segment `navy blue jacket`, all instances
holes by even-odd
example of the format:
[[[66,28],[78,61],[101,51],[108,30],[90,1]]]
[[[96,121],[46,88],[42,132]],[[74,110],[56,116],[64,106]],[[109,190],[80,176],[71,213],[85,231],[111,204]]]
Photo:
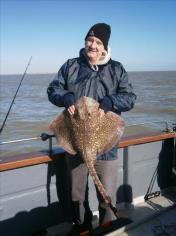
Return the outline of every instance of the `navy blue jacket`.
[[[63,103],[63,96],[67,93],[72,91],[75,95],[76,100],[82,96],[91,97],[98,101],[102,99],[104,96],[108,96],[111,98],[113,105],[112,111],[118,114],[122,112],[127,111],[133,108],[136,99],[136,95],[134,94],[132,86],[129,82],[127,73],[120,62],[115,61],[111,59],[105,64],[102,65],[98,65],[98,71],[93,70],[81,50],[79,58],[70,59],[62,66],[58,72],[57,76],[50,84],[47,90],[49,100],[55,105],[60,107],[64,106]],[[102,159],[110,159],[105,157]]]

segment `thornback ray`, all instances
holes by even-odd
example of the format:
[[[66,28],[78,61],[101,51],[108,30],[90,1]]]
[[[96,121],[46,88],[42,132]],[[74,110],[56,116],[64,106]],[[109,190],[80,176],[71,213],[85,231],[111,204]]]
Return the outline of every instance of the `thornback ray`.
[[[99,103],[93,99],[89,97],[81,97],[75,104],[75,111],[74,115],[71,115],[65,110],[60,114],[51,122],[50,127],[51,130],[55,135],[59,146],[69,153],[73,155],[79,153],[82,157],[85,163],[92,178],[104,200],[110,207],[117,217],[117,211],[115,207],[111,204],[111,200],[99,179],[94,166],[97,156],[101,155],[109,150],[116,145],[117,145],[124,131],[125,123],[123,119],[118,115],[112,112],[108,112],[103,116],[101,118],[98,110],[99,106]]]

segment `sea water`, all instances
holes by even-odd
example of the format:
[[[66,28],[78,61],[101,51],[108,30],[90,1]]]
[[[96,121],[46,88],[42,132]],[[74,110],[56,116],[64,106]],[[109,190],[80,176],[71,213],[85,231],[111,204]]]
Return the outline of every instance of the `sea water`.
[[[159,129],[163,130],[166,124],[162,121],[168,121],[170,126],[174,123],[176,123],[176,71],[158,71],[156,72],[128,72],[131,83],[137,96],[135,107],[130,111],[122,113],[122,117],[126,120],[126,127],[125,135],[142,131],[146,129]],[[54,74],[27,74],[20,88],[17,96],[13,105],[5,126],[0,136],[1,142],[11,140],[31,138],[40,136],[41,133],[45,132],[49,133],[48,125],[57,114],[61,112],[64,108],[58,108],[49,102],[46,91],[49,84],[56,75]],[[0,125],[2,125],[17,88],[22,77],[22,75],[0,75]],[[49,143],[37,140],[35,141],[24,142],[2,145],[0,146],[1,152],[1,156],[11,155],[46,149],[48,148],[48,144]],[[140,123],[145,123],[144,125],[140,125]]]

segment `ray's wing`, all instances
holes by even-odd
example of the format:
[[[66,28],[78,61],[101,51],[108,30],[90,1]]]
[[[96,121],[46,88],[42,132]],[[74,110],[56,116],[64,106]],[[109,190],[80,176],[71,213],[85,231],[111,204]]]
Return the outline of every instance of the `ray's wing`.
[[[77,154],[72,145],[71,139],[72,135],[72,130],[70,126],[70,122],[68,119],[68,115],[66,114],[66,110],[59,115],[50,123],[49,127],[50,129],[55,135],[59,146],[63,148],[64,150],[73,155]]]
[[[124,131],[125,123],[125,122],[121,117],[116,114],[112,112],[108,112],[100,119],[99,128],[99,135],[98,133],[99,140],[98,155],[101,155],[109,150],[115,146],[119,141]]]

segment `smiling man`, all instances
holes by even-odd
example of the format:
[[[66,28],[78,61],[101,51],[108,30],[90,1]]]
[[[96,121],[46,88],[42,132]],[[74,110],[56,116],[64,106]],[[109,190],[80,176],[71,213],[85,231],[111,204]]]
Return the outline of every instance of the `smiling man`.
[[[61,107],[65,107],[71,116],[75,114],[75,101],[83,96],[91,97],[100,103],[99,109],[100,117],[110,110],[118,114],[120,114],[133,108],[136,98],[132,86],[129,82],[127,73],[121,63],[111,59],[110,50],[108,43],[111,33],[111,29],[109,25],[104,23],[99,23],[92,26],[85,37],[85,48],[81,49],[79,57],[68,60],[60,69],[55,79],[50,84],[47,91],[49,100],[55,105]],[[65,160],[68,160],[71,176],[72,216],[72,220],[75,224],[82,225],[83,223],[90,225],[92,216],[88,202],[88,173],[85,165],[79,155],[73,156],[67,155]],[[97,157],[95,167],[101,182],[112,200],[112,204],[116,206],[117,170],[117,149],[116,147],[102,155]],[[116,219],[114,215],[108,206],[103,200],[97,190],[97,196],[99,203],[99,220],[100,224]]]

